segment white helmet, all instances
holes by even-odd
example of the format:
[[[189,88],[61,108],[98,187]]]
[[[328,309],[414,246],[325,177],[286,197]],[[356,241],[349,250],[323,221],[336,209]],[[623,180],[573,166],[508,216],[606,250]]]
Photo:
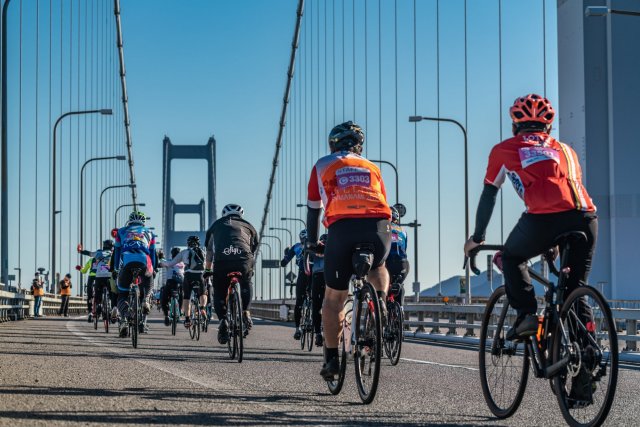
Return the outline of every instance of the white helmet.
[[[244,212],[243,208],[239,205],[235,204],[227,204],[222,210],[222,217],[224,217],[230,215],[236,215],[243,216]]]

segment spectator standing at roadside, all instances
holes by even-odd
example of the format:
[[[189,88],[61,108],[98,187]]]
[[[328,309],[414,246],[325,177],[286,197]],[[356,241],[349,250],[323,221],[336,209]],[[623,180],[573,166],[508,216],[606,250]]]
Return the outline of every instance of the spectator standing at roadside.
[[[59,285],[61,298],[61,303],[60,308],[57,315],[64,315],[64,317],[68,317],[68,310],[69,298],[71,294],[72,285],[71,280],[71,276],[68,272],[64,277],[64,279],[60,281]]]
[[[44,295],[44,291],[43,284],[37,275],[32,281],[31,292],[34,298],[34,318],[40,317],[40,309],[42,298]]]

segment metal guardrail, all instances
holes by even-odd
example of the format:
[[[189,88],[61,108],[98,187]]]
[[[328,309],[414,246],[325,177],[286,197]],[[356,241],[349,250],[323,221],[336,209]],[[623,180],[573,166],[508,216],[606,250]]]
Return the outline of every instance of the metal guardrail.
[[[485,308],[484,304],[464,305],[438,304],[406,304],[404,308],[405,316],[405,325],[415,330],[408,329],[409,335],[422,334],[419,336],[431,335],[435,338],[442,335],[450,337],[476,337],[475,331],[480,329],[482,318]],[[638,331],[638,324],[640,320],[640,309],[613,308],[612,313],[615,321],[618,326],[618,339],[626,344],[620,348],[624,351],[634,352],[638,350],[638,342],[640,338]],[[428,334],[425,328],[430,328]]]
[[[22,320],[26,318],[30,318],[34,316],[35,301],[34,297],[28,292],[9,292],[0,290],[0,323],[10,321]],[[46,294],[42,298],[40,309],[41,315],[51,316],[57,314],[59,308],[61,303],[61,297],[50,294]],[[86,303],[82,297],[70,297],[68,312],[71,314],[82,314],[86,313]]]
[[[295,300],[269,300],[265,301],[255,300],[251,304],[251,310],[252,316],[268,320],[287,321],[292,321],[295,304]],[[282,310],[282,305],[286,305],[286,311]],[[281,315],[285,314],[285,316]]]

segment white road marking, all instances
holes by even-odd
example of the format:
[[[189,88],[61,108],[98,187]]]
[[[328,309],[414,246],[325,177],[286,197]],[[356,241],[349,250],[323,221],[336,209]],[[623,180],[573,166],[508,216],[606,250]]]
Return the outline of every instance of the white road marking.
[[[447,367],[467,370],[472,371],[477,371],[480,369],[467,366],[460,365],[446,364],[436,362],[420,360],[404,358],[400,358],[402,360],[415,363],[431,365],[443,367]]]

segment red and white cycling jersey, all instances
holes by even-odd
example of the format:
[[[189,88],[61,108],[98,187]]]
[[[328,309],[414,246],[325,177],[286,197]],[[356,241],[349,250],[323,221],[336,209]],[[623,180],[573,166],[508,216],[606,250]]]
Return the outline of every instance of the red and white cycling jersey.
[[[348,218],[391,218],[391,212],[386,200],[386,192],[379,168],[367,159],[356,154],[347,152],[336,152],[318,160],[312,171],[308,185],[308,206],[312,208],[320,208],[324,207],[325,215],[323,222],[326,227],[341,219]]]
[[[484,184],[491,184],[499,188],[508,176],[519,196],[525,201],[527,213],[541,214],[562,212],[571,210],[592,211],[597,210],[582,183],[582,171],[576,154],[572,148],[541,132],[515,136],[494,146],[490,154]]]

